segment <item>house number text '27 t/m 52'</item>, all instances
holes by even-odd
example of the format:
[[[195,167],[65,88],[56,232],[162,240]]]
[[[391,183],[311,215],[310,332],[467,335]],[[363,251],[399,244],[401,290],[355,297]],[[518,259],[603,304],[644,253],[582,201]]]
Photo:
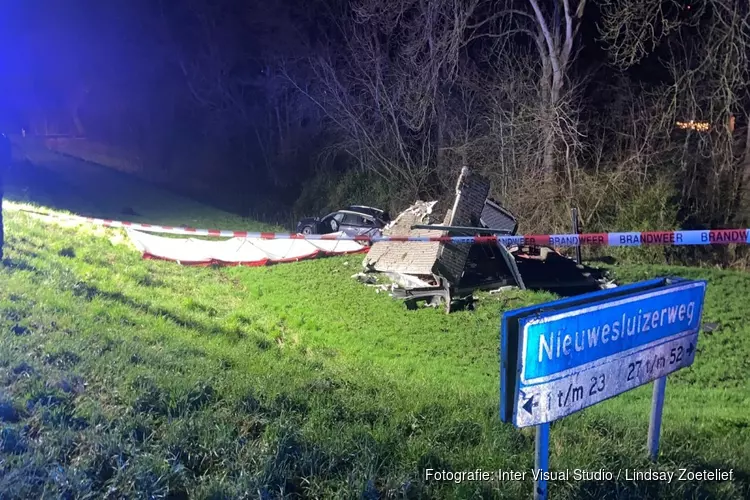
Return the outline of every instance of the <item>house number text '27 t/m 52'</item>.
[[[513,413],[515,426],[522,427],[547,423],[668,374],[693,363],[702,310],[705,282],[692,281],[665,288],[656,289],[574,309],[543,312],[519,321],[518,379]]]

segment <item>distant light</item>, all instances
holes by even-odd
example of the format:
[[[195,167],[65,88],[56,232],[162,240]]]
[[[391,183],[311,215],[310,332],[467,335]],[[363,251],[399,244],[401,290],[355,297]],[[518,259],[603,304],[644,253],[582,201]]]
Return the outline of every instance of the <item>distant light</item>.
[[[692,120],[687,122],[676,122],[676,126],[681,129],[686,130],[688,129],[703,132],[710,130],[710,124],[707,122],[697,122]]]

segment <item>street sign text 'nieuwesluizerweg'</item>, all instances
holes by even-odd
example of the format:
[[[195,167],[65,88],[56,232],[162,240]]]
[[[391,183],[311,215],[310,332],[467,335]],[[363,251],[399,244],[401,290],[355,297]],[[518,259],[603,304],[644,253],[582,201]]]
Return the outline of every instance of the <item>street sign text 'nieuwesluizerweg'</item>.
[[[510,312],[503,316],[501,347],[501,419],[511,422],[519,428],[547,423],[664,376],[693,363],[701,320],[706,282],[663,278],[625,286]]]

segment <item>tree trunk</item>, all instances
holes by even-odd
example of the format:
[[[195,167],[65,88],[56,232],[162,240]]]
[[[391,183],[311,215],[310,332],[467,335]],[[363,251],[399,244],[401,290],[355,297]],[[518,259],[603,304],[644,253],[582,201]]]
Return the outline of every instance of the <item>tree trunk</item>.
[[[548,119],[544,127],[543,165],[542,165],[544,172],[546,178],[550,178],[553,176],[555,169],[555,135],[551,121]]]
[[[562,83],[557,78],[553,78],[549,90],[549,98],[546,111],[546,118],[542,130],[544,135],[543,154],[543,168],[545,180],[552,180],[555,176],[557,164],[555,156],[556,150],[556,144],[558,140],[557,133],[555,129],[555,125],[557,121],[555,112],[560,100],[560,94]]]

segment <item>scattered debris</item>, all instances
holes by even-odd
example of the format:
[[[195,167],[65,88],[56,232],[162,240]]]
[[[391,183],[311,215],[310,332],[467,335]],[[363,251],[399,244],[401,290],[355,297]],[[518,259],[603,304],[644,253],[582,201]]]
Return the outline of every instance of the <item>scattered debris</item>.
[[[706,322],[702,324],[702,329],[703,333],[708,334],[710,334],[720,328],[720,326],[718,323]]]
[[[384,274],[393,281],[396,285],[406,288],[410,288],[427,287],[431,286],[431,284],[417,277],[406,274],[393,272],[385,272]]]
[[[369,273],[381,273],[392,281],[390,288],[392,297],[404,300],[408,308],[414,308],[420,300],[433,307],[443,305],[448,312],[458,307],[472,307],[474,291],[487,290],[496,293],[512,289],[544,289],[563,295],[573,295],[616,286],[603,271],[577,263],[549,247],[506,247],[499,242],[479,243],[405,242],[375,242],[363,262],[366,277]],[[401,213],[383,229],[383,234],[389,236],[415,236],[419,237],[515,235],[518,229],[517,219],[510,212],[489,198],[490,181],[464,167],[458,179],[455,200],[442,218],[436,212],[437,201],[417,202]],[[363,280],[361,273],[353,277]]]
[[[369,275],[365,273],[358,273],[353,275],[352,276],[353,279],[356,279],[362,283],[367,284],[377,284],[377,278],[371,274]]]

